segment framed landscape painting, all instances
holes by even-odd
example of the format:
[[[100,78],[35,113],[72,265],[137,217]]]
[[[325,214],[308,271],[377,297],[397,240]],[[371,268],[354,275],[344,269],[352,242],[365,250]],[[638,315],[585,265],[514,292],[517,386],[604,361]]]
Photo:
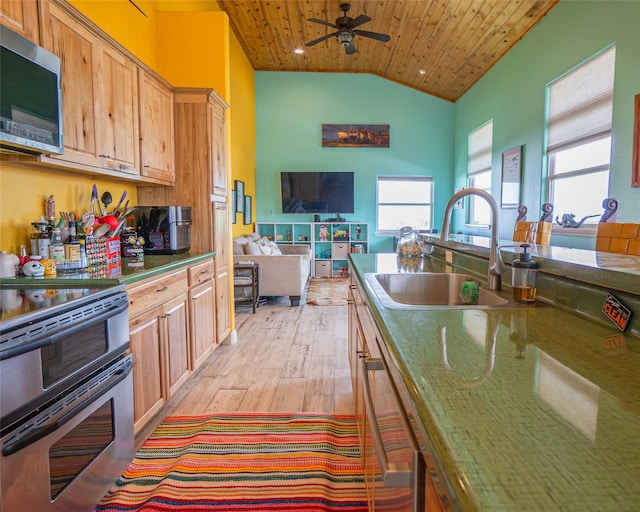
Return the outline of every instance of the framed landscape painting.
[[[389,136],[390,126],[382,124],[322,124],[322,147],[370,148],[389,148],[390,139]]]

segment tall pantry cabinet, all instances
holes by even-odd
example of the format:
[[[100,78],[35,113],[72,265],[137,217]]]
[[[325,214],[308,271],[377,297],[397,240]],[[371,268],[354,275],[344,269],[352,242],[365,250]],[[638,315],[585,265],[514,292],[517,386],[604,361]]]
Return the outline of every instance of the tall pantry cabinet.
[[[228,105],[214,90],[202,88],[175,88],[174,93],[175,150],[175,185],[171,187],[138,187],[139,203],[147,206],[156,204],[192,206],[191,251],[215,251],[215,310],[216,342],[221,343],[230,333],[230,245],[227,174],[226,169],[226,140],[225,111]]]

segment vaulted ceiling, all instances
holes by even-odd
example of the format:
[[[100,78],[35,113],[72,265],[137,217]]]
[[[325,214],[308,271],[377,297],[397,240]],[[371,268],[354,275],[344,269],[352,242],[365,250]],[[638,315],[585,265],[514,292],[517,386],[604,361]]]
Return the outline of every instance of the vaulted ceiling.
[[[255,70],[264,71],[300,71],[370,73],[450,101],[456,101],[555,6],[559,0],[351,0],[347,16],[355,19],[363,13],[372,20],[362,24],[355,30],[383,33],[391,36],[388,43],[357,35],[352,38],[358,52],[348,55],[334,36],[311,47],[305,47],[306,43],[335,32],[335,28],[307,20],[313,17],[336,25],[336,19],[343,16],[340,0],[218,0],[221,9],[228,14],[231,25]],[[294,49],[305,49],[303,54],[295,54]]]

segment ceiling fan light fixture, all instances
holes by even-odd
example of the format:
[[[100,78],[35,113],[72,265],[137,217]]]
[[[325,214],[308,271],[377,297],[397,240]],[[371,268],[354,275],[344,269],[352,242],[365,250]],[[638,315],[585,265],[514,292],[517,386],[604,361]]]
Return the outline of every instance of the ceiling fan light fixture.
[[[294,53],[300,55],[304,54],[305,52],[303,48],[298,47],[293,50]]]
[[[353,38],[353,34],[349,31],[340,31],[342,32],[338,32],[337,37],[338,40],[342,46],[347,47],[351,43]]]
[[[428,72],[424,69],[419,69],[418,72],[420,75],[426,75],[427,73]]]

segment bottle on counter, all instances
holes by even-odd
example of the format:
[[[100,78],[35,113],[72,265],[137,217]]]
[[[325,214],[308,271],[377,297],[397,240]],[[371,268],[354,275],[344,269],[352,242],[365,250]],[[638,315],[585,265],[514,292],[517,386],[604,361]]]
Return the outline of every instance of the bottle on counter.
[[[80,242],[77,235],[76,230],[76,222],[69,222],[69,235],[67,239],[64,244],[64,253],[65,259],[69,262],[79,262],[81,255],[81,251]]]
[[[52,231],[52,235],[51,240],[49,251],[50,255],[50,259],[52,259],[56,265],[59,264],[64,263],[65,259],[65,250],[64,245],[61,239],[60,229],[55,227]]]
[[[517,302],[530,303],[535,302],[537,293],[536,283],[537,271],[539,266],[536,262],[531,260],[531,255],[528,251],[530,247],[529,243],[520,245],[523,250],[518,259],[512,262],[512,289],[513,297]]]
[[[38,243],[38,255],[43,259],[50,258],[50,239],[47,222],[39,222],[39,230],[40,228]]]

